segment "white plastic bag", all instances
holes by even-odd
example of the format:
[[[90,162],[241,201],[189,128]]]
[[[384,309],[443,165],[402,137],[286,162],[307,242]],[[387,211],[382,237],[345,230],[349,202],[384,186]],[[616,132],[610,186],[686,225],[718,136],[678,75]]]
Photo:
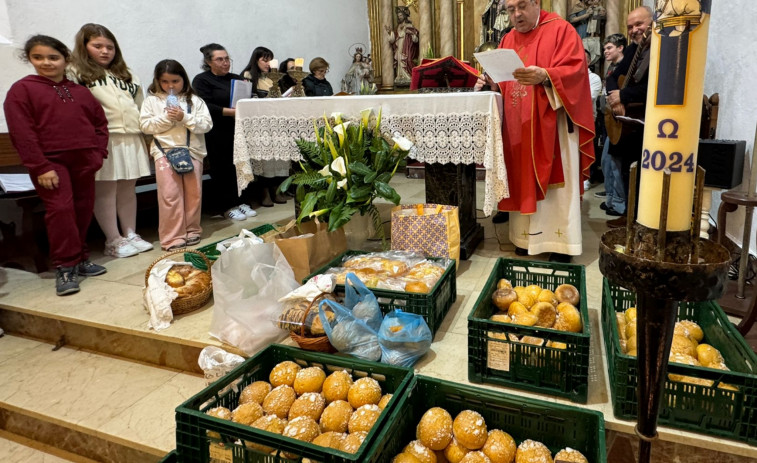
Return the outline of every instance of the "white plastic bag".
[[[278,300],[299,286],[285,257],[274,243],[255,244],[249,240],[222,253],[213,266],[214,311],[210,334],[220,340],[237,347],[250,356],[271,343],[282,339],[287,332],[269,323],[281,310],[281,304]]]
[[[205,376],[206,384],[209,385],[227,374],[237,366],[244,362],[244,358],[238,355],[226,351],[218,347],[212,346],[206,346],[200,353],[198,360],[198,364],[203,371]]]

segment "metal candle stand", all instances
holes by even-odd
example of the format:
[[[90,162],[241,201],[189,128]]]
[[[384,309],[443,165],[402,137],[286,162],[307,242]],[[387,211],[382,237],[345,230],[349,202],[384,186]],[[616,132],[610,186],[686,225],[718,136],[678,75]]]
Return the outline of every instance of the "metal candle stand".
[[[278,98],[282,97],[282,95],[279,84],[279,80],[285,75],[277,69],[273,68],[272,70],[264,74],[264,76],[271,79],[273,83],[272,87],[269,90],[267,97],[270,98]]]
[[[294,97],[305,97],[304,87],[303,89],[302,81],[308,76],[308,72],[303,71],[301,67],[295,67],[295,70],[290,70],[286,73],[295,81],[295,86],[292,95]]]
[[[696,178],[696,195],[692,214],[694,226],[691,231],[677,232],[666,232],[666,227],[670,188],[670,171],[664,173],[660,227],[660,231],[648,228],[635,222],[635,206],[637,165],[633,164],[631,174],[626,229],[612,229],[602,236],[599,249],[599,269],[611,281],[636,291],[637,327],[637,357],[639,376],[638,393],[639,413],[635,430],[640,440],[638,463],[651,462],[651,442],[657,438],[657,419],[663,391],[679,301],[701,301],[718,299],[724,291],[730,254],[722,245],[699,237],[699,215],[703,192],[704,170],[699,168]]]

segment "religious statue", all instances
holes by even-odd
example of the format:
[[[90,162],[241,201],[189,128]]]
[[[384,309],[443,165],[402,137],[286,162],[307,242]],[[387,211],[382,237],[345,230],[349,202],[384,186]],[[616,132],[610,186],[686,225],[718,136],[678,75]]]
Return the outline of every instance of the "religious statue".
[[[346,74],[341,83],[341,91],[357,95],[361,94],[361,89],[371,88],[371,78],[372,70],[368,58],[364,57],[362,48],[356,48],[353,57],[353,62]]]
[[[389,41],[393,49],[395,65],[395,85],[400,86],[408,86],[411,81],[411,77],[412,69],[415,65],[415,61],[419,54],[419,33],[410,20],[410,12],[408,6],[396,6],[397,26],[394,32],[389,25],[384,26],[389,36]]]
[[[485,44],[490,43],[494,45],[492,48],[496,48],[504,35],[511,27],[509,15],[505,6],[505,0],[488,0],[488,3],[482,15],[482,24],[479,49]]]
[[[569,21],[576,29],[583,42],[585,50],[589,52],[591,60],[590,66],[597,62],[602,53],[602,46],[600,38],[602,33],[602,23],[606,17],[606,10],[601,4],[601,0],[578,0],[573,6],[568,17]]]
[[[691,25],[699,25],[701,14],[701,0],[657,0],[656,11],[657,9],[656,20],[661,29],[666,28],[670,25],[674,26],[674,30],[669,32],[667,36],[674,36],[681,35]]]

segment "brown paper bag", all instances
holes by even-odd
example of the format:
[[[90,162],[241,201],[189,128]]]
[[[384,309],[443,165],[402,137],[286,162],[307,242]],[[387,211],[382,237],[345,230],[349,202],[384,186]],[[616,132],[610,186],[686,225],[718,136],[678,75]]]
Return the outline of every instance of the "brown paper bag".
[[[344,231],[341,227],[333,232],[328,232],[328,224],[312,221],[302,223],[298,226],[294,220],[283,227],[279,227],[261,236],[264,242],[275,242],[286,258],[293,270],[297,281],[301,281],[313,272],[347,250],[347,246]]]
[[[458,264],[460,253],[460,231],[457,207],[446,205],[424,204],[402,205],[394,207],[391,214],[391,249],[396,250],[414,251],[429,256],[455,259]]]

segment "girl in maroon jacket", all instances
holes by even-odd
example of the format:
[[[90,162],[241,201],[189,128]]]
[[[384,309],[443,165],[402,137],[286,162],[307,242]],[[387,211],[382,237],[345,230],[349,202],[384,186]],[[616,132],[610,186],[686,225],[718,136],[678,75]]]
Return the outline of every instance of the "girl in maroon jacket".
[[[35,67],[37,75],[30,75],[16,82],[8,91],[4,105],[4,109],[11,140],[23,163],[27,167],[36,190],[45,205],[45,218],[52,262],[57,267],[56,290],[58,296],[79,292],[78,276],[93,276],[105,273],[105,268],[90,261],[86,240],[86,234],[93,215],[95,175],[107,154],[108,137],[107,122],[103,109],[88,89],[66,79],[65,74],[70,52],[62,42],[49,36],[37,35],[26,41],[22,56]]]

